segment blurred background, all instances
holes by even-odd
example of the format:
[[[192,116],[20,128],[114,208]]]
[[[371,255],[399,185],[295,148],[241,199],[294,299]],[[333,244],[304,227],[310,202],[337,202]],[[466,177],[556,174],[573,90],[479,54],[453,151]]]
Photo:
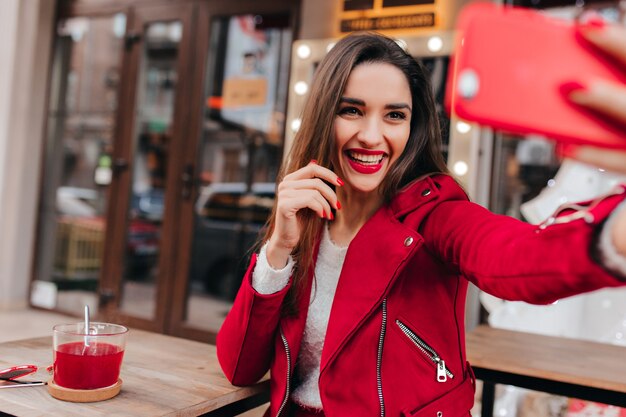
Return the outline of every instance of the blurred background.
[[[0,313],[0,330],[6,331],[18,313],[31,312],[32,321],[58,320],[59,314],[79,317],[86,303],[99,319],[211,343],[231,306],[254,245],[273,204],[276,173],[299,127],[300,115],[316,66],[338,38],[353,30],[377,30],[392,36],[430,71],[444,135],[444,156],[475,202],[495,211],[538,224],[561,203],[599,195],[623,178],[556,157],[553,144],[542,137],[511,137],[448,116],[443,107],[449,58],[453,52],[454,22],[465,0],[4,0],[0,4],[0,56],[4,56],[0,72]],[[472,289],[468,297],[467,328],[486,322],[499,327],[626,345],[626,290],[602,291],[541,307],[500,301]],[[498,415],[582,415],[590,409],[565,399],[511,390],[501,392]],[[566,19],[575,19],[585,11],[594,11],[607,21],[625,24],[626,3],[576,0],[522,0],[506,4],[535,8]],[[595,415],[609,415],[605,408],[597,406]]]

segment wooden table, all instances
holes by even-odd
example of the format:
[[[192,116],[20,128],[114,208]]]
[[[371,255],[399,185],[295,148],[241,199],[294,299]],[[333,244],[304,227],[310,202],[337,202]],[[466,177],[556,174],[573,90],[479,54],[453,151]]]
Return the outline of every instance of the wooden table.
[[[123,384],[121,393],[112,399],[96,403],[71,403],[58,400],[49,395],[45,386],[40,386],[0,389],[0,415],[25,417],[46,416],[80,417],[141,416],[232,416],[269,401],[269,381],[267,377],[255,386],[241,388],[232,386],[223,375],[217,361],[215,346],[178,338],[132,329],[129,334],[121,374]],[[45,369],[52,361],[52,337],[44,337],[3,343],[0,344],[0,369],[18,364],[34,364],[40,367],[39,373],[23,378],[33,380],[46,380],[50,378]]]
[[[477,378],[484,381],[482,399],[482,417],[492,416],[495,383],[507,384],[569,397],[626,407],[626,348],[620,346],[492,328],[485,326],[480,326],[466,335],[467,356]]]

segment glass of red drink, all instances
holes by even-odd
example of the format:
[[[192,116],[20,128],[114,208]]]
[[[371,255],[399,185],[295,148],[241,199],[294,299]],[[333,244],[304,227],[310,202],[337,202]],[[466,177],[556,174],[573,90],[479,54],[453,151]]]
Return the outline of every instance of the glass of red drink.
[[[118,382],[128,332],[128,328],[114,324],[91,322],[87,333],[84,323],[64,324],[53,326],[54,368],[54,381],[56,385],[71,389],[88,390],[102,388],[114,385]]]

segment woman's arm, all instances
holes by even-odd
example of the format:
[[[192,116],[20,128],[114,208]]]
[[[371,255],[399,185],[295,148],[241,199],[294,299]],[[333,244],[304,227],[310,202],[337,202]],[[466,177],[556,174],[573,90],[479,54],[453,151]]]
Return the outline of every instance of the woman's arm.
[[[252,276],[257,264],[257,255],[252,260],[233,305],[222,326],[217,336],[217,354],[219,362],[226,376],[232,384],[241,386],[255,384],[269,369],[274,353],[275,335],[279,325],[282,302],[290,287],[290,282],[279,291],[271,294],[261,294],[252,287]]]
[[[604,222],[614,210],[626,197],[626,189],[619,189],[617,193],[586,204],[586,209],[565,211],[549,226],[534,226],[507,216],[493,214],[481,206],[465,201],[444,201],[437,206],[423,223],[421,229],[427,248],[483,290],[500,298],[540,304],[551,303],[561,298],[606,287],[626,285],[626,280],[610,272],[591,255],[597,253],[598,237]]]

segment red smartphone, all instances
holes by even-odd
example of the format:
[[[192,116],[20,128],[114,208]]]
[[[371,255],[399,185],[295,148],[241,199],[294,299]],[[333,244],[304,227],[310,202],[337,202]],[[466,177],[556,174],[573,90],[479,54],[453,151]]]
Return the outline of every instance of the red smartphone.
[[[13,380],[33,373],[37,371],[38,367],[34,365],[19,365],[21,366],[16,366],[1,370],[0,371],[0,380]]]
[[[566,99],[565,85],[574,82],[583,83],[595,78],[626,84],[626,69],[582,38],[574,22],[555,18],[531,10],[513,7],[505,7],[490,3],[475,3],[462,10],[457,26],[458,36],[455,52],[448,76],[449,86],[446,104],[460,118],[515,134],[540,134],[559,141],[576,144],[590,144],[611,148],[626,148],[626,128]]]

